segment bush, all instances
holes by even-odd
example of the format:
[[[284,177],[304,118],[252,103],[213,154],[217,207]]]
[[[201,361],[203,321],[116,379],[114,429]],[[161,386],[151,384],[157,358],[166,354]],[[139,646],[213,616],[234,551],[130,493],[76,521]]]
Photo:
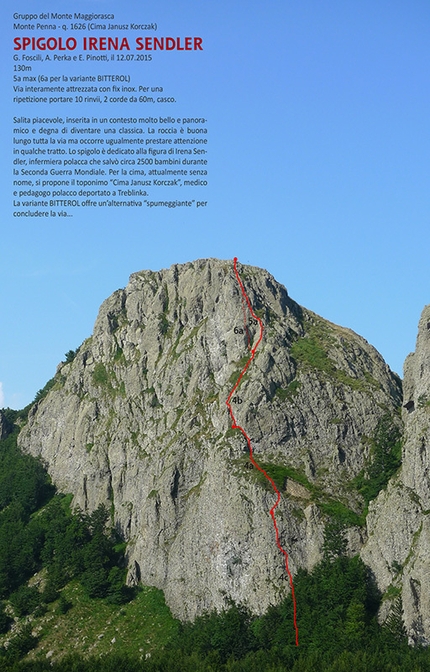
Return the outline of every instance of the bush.
[[[93,383],[98,386],[105,386],[109,384],[109,375],[103,363],[100,362],[96,364],[92,375]]]
[[[12,622],[12,620],[5,611],[4,606],[3,604],[0,604],[0,634],[7,632]]]
[[[44,603],[48,604],[53,602],[58,599],[59,593],[54,583],[48,578],[46,585],[42,593],[41,597]]]
[[[35,618],[39,618],[43,616],[47,613],[48,610],[46,604],[42,603],[36,607],[36,608],[33,613],[33,615]]]
[[[6,658],[13,660],[17,660],[21,658],[37,645],[37,638],[32,635],[32,629],[30,624],[24,626],[24,627],[19,634],[10,640],[7,650]]]
[[[198,617],[193,624],[183,624],[179,634],[179,639],[185,652],[189,654],[195,652],[205,657],[209,654],[218,653],[219,661],[223,663],[230,659],[240,659],[256,647],[256,640],[253,632],[250,627],[251,617],[248,611],[243,607],[233,604],[229,609],[218,614],[214,613]]]
[[[79,351],[79,348],[75,349],[77,350],[70,350],[66,353],[65,354],[65,359],[66,363],[71,363],[75,358]]]
[[[34,399],[33,403],[35,403],[39,402],[47,396],[48,392],[52,389],[56,382],[55,376],[47,382],[44,387],[37,392]]]
[[[402,443],[401,432],[398,426],[394,423],[391,414],[385,414],[379,421],[370,443],[370,449],[371,463],[367,471],[367,476],[363,472],[356,477],[353,482],[355,486],[363,497],[366,507],[371,500],[375,499],[379,492],[386,487],[391,477],[394,475],[401,465],[402,453]]]
[[[29,587],[23,584],[19,589],[10,596],[10,601],[16,613],[19,617],[32,613],[41,602],[41,595],[35,587]]]
[[[58,606],[58,609],[61,614],[65,614],[66,613],[71,609],[73,605],[71,601],[67,600],[66,596],[63,594],[61,594]]]

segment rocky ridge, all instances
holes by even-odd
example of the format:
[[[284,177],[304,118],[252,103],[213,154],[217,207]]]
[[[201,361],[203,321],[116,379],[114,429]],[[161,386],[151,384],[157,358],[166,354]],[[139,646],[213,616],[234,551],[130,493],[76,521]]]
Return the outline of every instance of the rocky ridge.
[[[241,292],[233,271],[233,262],[210,259],[175,266],[158,272],[144,271],[132,275],[126,288],[116,292],[101,305],[92,336],[82,344],[73,362],[59,366],[54,387],[31,411],[18,440],[24,450],[42,458],[59,490],[74,493],[74,504],[91,512],[102,502],[110,507],[114,522],[128,542],[129,579],[162,588],[174,614],[188,620],[207,610],[223,608],[231,598],[260,614],[289,592],[282,557],[276,546],[269,511],[275,496],[249,462],[242,434],[231,429],[225,401],[249,355]],[[381,585],[390,585],[392,574],[383,579],[372,543],[357,523],[362,503],[352,481],[369,463],[369,438],[385,414],[394,416],[401,401],[400,382],[373,347],[352,331],[335,325],[299,306],[266,270],[239,265],[239,271],[254,310],[264,322],[264,339],[238,391],[234,415],[251,437],[255,457],[276,479],[284,493],[277,514],[282,546],[289,551],[292,574],[300,567],[312,568],[321,558],[324,525],[335,508],[349,521],[348,538],[350,552],[358,552],[363,546]],[[414,487],[418,466],[405,469],[405,492]],[[411,504],[406,517],[413,537],[420,514]],[[423,392],[412,374],[411,393],[417,406]],[[371,538],[379,509],[371,508],[368,527]],[[252,342],[258,328],[247,315],[247,327]],[[409,370],[421,370],[422,362],[415,354]],[[377,499],[391,496],[390,488]]]
[[[424,308],[419,323],[416,351],[407,357],[404,367],[404,400],[403,404],[404,438],[402,466],[398,474],[370,505],[367,520],[368,540],[361,553],[363,560],[372,568],[380,589],[392,597],[386,601],[385,613],[393,601],[401,597],[404,623],[411,643],[430,645],[430,603],[428,597],[430,590],[430,404],[430,305]]]

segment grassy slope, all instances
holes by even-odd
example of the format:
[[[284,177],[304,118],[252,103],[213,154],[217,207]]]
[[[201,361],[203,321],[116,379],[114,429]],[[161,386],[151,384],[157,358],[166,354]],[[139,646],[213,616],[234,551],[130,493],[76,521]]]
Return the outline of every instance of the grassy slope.
[[[33,632],[37,632],[40,639],[37,647],[28,654],[27,659],[46,659],[47,652],[52,652],[51,659],[55,660],[69,653],[78,653],[85,657],[90,655],[125,654],[143,658],[152,651],[163,648],[177,631],[179,622],[174,618],[166,605],[162,591],[149,587],[142,587],[130,603],[123,605],[111,605],[104,600],[90,599],[78,581],[74,581],[64,588],[64,595],[73,605],[65,615],[58,612],[58,601],[49,606],[48,612],[43,616],[32,621]]]

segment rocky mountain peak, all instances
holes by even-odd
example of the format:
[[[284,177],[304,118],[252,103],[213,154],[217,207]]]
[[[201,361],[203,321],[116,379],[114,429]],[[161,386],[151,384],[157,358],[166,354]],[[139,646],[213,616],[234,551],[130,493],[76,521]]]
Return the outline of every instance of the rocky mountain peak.
[[[418,327],[418,333],[415,352],[410,354],[406,359],[404,367],[404,419],[406,423],[412,418],[412,413],[417,409],[422,409],[430,399],[429,388],[430,390],[430,304],[423,309]]]
[[[18,441],[23,449],[42,458],[59,490],[74,493],[74,504],[92,512],[101,502],[109,505],[115,524],[128,542],[129,579],[162,588],[173,613],[186,620],[209,609],[222,608],[232,599],[259,614],[289,592],[281,555],[276,546],[269,511],[274,502],[274,493],[249,462],[246,443],[238,430],[232,430],[225,402],[247,359],[258,328],[247,312],[231,261],[207,259],[170,267],[164,270],[133,273],[126,288],[117,291],[101,305],[92,336],[83,343],[73,361],[59,367],[54,388],[32,410]],[[349,523],[348,537],[350,552],[357,552],[365,541],[357,522],[362,501],[352,481],[370,461],[370,439],[383,415],[395,416],[401,401],[400,382],[373,347],[354,332],[331,323],[297,304],[266,270],[238,264],[239,273],[256,315],[262,319],[265,336],[232,402],[236,419],[251,438],[255,457],[277,482],[283,497],[276,513],[282,546],[288,550],[292,574],[300,567],[312,568],[321,558],[325,522],[339,511]]]

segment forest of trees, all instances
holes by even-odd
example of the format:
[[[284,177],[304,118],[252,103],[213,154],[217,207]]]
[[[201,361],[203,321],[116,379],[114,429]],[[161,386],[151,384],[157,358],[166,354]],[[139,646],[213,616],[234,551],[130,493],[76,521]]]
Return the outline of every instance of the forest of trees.
[[[108,526],[110,516],[106,508],[101,506],[90,515],[70,510],[70,498],[56,493],[41,462],[28,455],[23,455],[16,446],[17,429],[0,442],[0,601],[0,633],[8,632],[12,620],[5,610],[5,599],[11,605],[16,616],[21,617],[31,614],[40,615],[46,609],[46,605],[60,598],[60,591],[71,579],[79,579],[89,597],[106,599],[119,605],[132,597],[132,591],[125,586],[124,544]],[[8,649],[0,649],[0,670],[7,660],[17,660],[36,644],[25,628],[22,634],[12,639]],[[43,567],[46,571],[43,591],[27,585],[28,580]],[[67,610],[68,606],[64,599],[60,601],[60,609]]]

